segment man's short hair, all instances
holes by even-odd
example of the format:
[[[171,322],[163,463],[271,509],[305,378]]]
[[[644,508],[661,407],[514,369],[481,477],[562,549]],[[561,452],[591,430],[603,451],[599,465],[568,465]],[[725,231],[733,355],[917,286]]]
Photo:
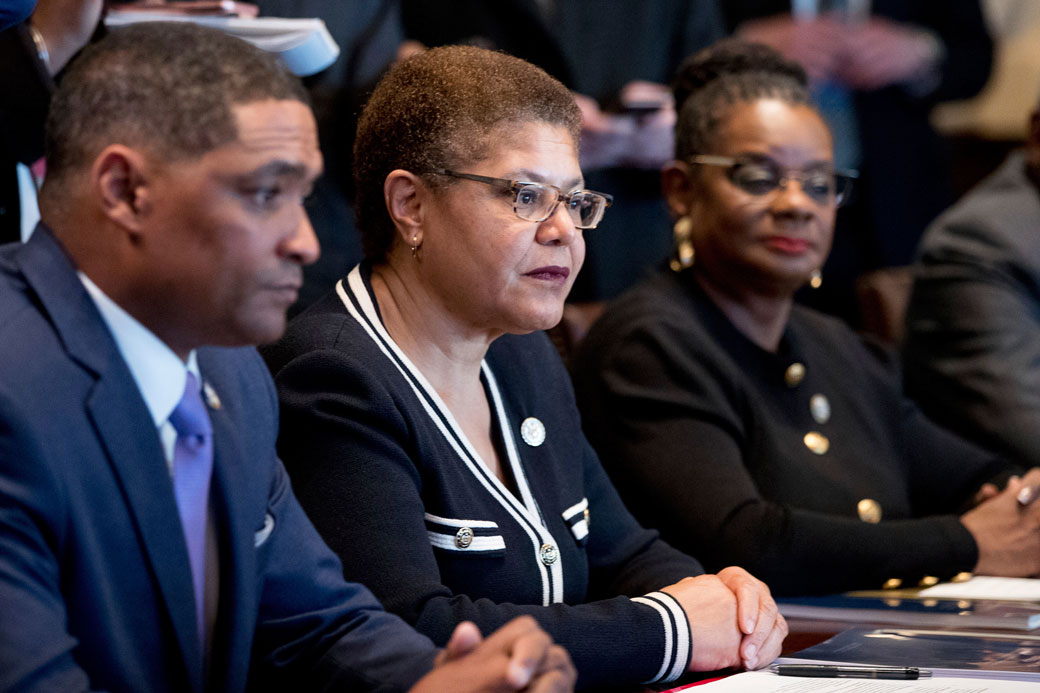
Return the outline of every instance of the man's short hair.
[[[115,30],[101,41],[88,47],[70,66],[52,100],[46,126],[47,180],[60,180],[63,175],[90,165],[104,147],[117,143],[142,149],[167,161],[197,157],[238,138],[232,108],[237,105],[264,100],[292,100],[308,103],[307,95],[298,79],[275,57],[220,31],[184,22],[140,23]]]

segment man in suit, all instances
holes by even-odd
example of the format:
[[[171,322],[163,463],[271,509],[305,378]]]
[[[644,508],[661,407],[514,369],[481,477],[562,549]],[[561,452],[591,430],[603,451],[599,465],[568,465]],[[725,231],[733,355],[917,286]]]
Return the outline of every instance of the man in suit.
[[[300,283],[301,267],[318,256],[317,242],[300,203],[322,169],[314,121],[300,85],[272,57],[218,32],[182,24],[151,24],[120,30],[92,47],[71,67],[53,99],[47,127],[48,174],[40,196],[43,221],[28,243],[0,249],[0,689],[183,691],[337,687],[368,690],[475,690],[493,686],[514,689],[537,683],[553,690],[574,685],[570,661],[530,620],[511,623],[482,642],[471,624],[460,629],[443,652],[381,607],[363,586],[343,582],[340,563],[321,541],[298,505],[274,450],[277,416],[274,390],[262,361],[248,345],[279,337]]]
[[[907,314],[905,347],[907,389],[931,417],[958,432],[1027,466],[1040,465],[1040,107],[1032,115],[1025,149],[1011,154],[1000,168],[936,220],[924,237],[914,273],[914,283]]]

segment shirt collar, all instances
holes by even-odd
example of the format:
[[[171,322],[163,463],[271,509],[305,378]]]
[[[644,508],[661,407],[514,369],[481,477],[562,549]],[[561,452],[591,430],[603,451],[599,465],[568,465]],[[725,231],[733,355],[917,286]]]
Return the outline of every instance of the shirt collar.
[[[83,285],[94,302],[115,340],[121,354],[128,366],[149,411],[157,427],[165,423],[183,396],[188,371],[192,372],[201,386],[201,379],[195,350],[190,351],[187,365],[161,340],[105,294],[81,270],[78,275]]]

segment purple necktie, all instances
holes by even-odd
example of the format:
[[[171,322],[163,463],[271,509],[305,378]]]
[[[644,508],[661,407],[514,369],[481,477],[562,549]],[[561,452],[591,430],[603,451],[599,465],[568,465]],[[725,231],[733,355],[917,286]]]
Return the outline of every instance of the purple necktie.
[[[200,646],[205,647],[204,615],[206,530],[209,488],[213,461],[211,423],[200,393],[197,378],[188,371],[184,395],[168,419],[177,433],[173,462],[173,480],[175,497],[188,551],[194,590],[198,633]]]

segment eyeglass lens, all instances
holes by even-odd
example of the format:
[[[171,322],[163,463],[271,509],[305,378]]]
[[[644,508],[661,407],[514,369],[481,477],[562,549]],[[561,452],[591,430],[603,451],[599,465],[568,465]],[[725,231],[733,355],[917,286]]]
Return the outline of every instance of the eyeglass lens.
[[[776,167],[765,163],[737,162],[729,170],[729,178],[733,184],[752,195],[765,195],[780,187],[790,180],[798,180],[804,193],[819,204],[827,204],[833,199],[836,204],[842,204],[849,190],[850,179],[846,176],[821,169],[802,172],[789,172],[783,173]]]
[[[562,196],[553,188],[536,184],[526,184],[517,188],[514,206],[515,212],[521,219],[538,222],[548,219],[556,210],[557,205],[560,201],[564,202],[568,213],[576,227],[582,229],[593,229],[601,220],[607,205],[606,197],[596,193],[585,191],[579,191]]]

